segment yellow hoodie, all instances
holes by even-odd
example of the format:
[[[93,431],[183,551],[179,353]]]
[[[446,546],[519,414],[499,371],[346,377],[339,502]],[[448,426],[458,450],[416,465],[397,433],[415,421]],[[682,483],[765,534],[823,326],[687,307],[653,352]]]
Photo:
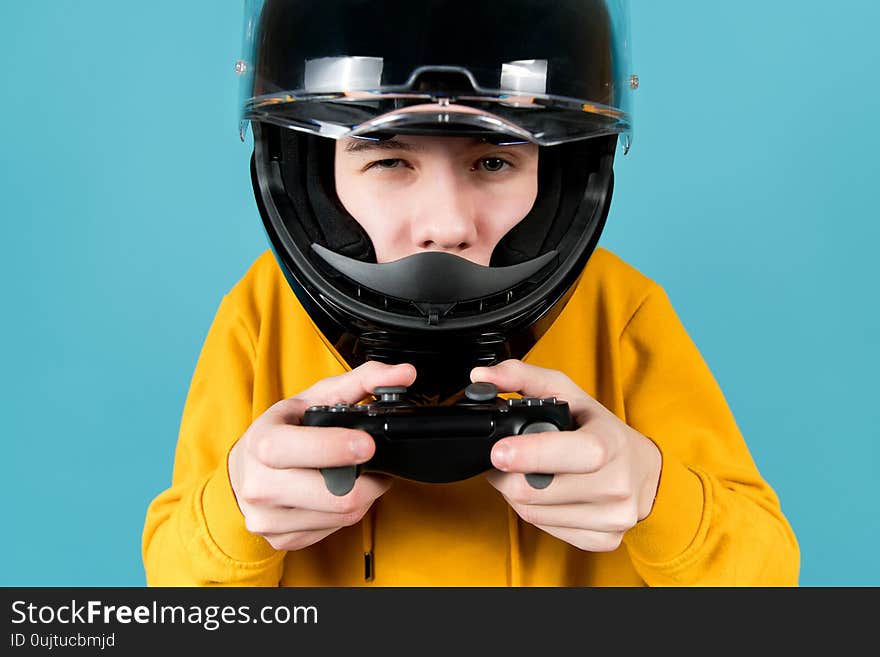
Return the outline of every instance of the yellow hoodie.
[[[606,553],[586,553],[522,521],[482,476],[451,484],[424,484],[398,479],[357,526],[343,528],[310,547],[294,552],[277,552],[261,537],[247,532],[231,487],[226,466],[228,452],[254,419],[279,399],[293,396],[319,380],[346,371],[319,336],[285,280],[270,250],[263,253],[221,302],[200,354],[182,417],[171,486],[154,499],[147,510],[142,546],[147,585],[342,586],[567,586],[798,585],[800,549],[773,490],[760,475],[715,379],[679,320],[663,289],[604,248],[595,250],[566,309],[523,361],[562,372],[616,415],[659,445],[664,463],[652,513],[626,533],[619,549]]]

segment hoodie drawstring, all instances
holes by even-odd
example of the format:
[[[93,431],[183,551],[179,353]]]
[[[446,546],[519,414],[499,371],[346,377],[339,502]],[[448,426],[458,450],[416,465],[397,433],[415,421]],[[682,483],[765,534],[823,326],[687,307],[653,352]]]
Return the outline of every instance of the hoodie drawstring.
[[[373,546],[374,540],[374,504],[369,510],[362,520],[362,542],[364,557],[364,577],[365,581],[372,581],[375,575],[374,564]]]
[[[518,516],[512,507],[507,506],[508,520],[508,526],[510,557],[510,569],[508,575],[508,582],[509,586],[516,587],[522,586],[521,575],[522,571],[521,560],[521,555],[519,535],[519,523]]]
[[[519,535],[519,518],[513,508],[507,506],[509,549],[510,555],[508,577],[508,585],[514,587],[522,587],[522,574],[521,553]],[[362,520],[362,543],[364,559],[364,579],[368,582],[373,581],[375,575],[374,550],[375,502]]]

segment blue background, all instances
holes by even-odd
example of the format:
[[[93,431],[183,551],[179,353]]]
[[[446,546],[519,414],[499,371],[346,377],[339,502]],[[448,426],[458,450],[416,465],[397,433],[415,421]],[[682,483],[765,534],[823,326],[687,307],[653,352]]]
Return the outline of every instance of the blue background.
[[[113,0],[0,2],[0,31],[5,54],[0,102],[0,218],[3,233],[0,401],[2,405],[4,540],[0,541],[0,585],[138,586],[145,583],[139,545],[147,505],[169,482],[179,419],[200,346],[221,297],[267,246],[252,196],[247,166],[250,146],[237,138],[237,83],[232,69],[241,45],[242,2],[231,0],[120,2]],[[878,486],[880,407],[876,374],[880,359],[876,253],[880,227],[877,204],[880,4],[866,0],[819,1],[653,2],[632,2],[633,60],[642,84],[635,97],[636,138],[630,155],[617,158],[615,199],[602,244],[663,285],[723,389],[763,475],[777,491],[800,541],[802,586],[880,585]]]

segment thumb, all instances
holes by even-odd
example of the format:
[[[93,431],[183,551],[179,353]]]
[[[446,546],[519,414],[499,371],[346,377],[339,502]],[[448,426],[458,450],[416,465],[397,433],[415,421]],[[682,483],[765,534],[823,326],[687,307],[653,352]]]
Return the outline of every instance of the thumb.
[[[409,386],[415,381],[416,371],[414,366],[407,363],[391,365],[374,361],[369,361],[348,372],[319,381],[306,390],[295,396],[309,405],[321,404],[330,405],[338,403],[356,403],[371,395],[374,389],[381,386]]]
[[[333,405],[339,403],[355,403],[371,395],[375,388],[381,386],[410,386],[416,378],[416,368],[410,364],[389,365],[375,361],[368,361],[353,370],[318,381],[314,385],[292,397],[280,400],[267,410],[265,414],[270,421],[292,424],[298,424],[307,408],[314,405]]]
[[[565,374],[559,371],[528,364],[516,359],[510,359],[490,367],[478,367],[473,369],[470,376],[472,381],[484,381],[494,384],[500,392],[516,392],[528,397],[554,397],[569,404],[572,414],[576,415],[586,410],[594,410],[599,403],[585,392]]]

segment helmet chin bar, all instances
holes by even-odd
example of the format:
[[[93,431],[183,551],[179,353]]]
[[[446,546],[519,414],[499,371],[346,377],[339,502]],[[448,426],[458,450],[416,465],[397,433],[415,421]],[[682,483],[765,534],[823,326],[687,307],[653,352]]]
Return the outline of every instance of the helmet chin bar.
[[[357,284],[382,295],[424,304],[451,304],[490,297],[514,288],[528,279],[557,258],[558,252],[554,250],[528,261],[505,267],[493,267],[483,266],[456,255],[438,251],[416,253],[391,262],[378,264],[364,262],[338,254],[314,242],[310,247],[325,263]]]
[[[306,189],[286,189],[279,161],[273,155],[269,129],[255,122],[251,176],[256,200],[274,256],[290,287],[315,326],[343,365],[352,369],[370,360],[392,364],[408,362],[415,366],[418,375],[407,396],[419,404],[452,404],[462,396],[473,367],[492,365],[509,358],[524,358],[564,309],[603,230],[612,197],[614,142],[611,138],[588,178],[570,224],[584,227],[574,236],[568,234],[555,250],[510,267],[482,267],[449,253],[422,253],[378,266],[341,256],[309,240],[290,195],[307,196]],[[434,273],[426,292],[415,291],[433,269]],[[452,281],[456,289],[445,291],[436,284]],[[480,295],[497,289],[500,293],[487,300]],[[476,278],[482,274],[491,274],[487,280]]]

